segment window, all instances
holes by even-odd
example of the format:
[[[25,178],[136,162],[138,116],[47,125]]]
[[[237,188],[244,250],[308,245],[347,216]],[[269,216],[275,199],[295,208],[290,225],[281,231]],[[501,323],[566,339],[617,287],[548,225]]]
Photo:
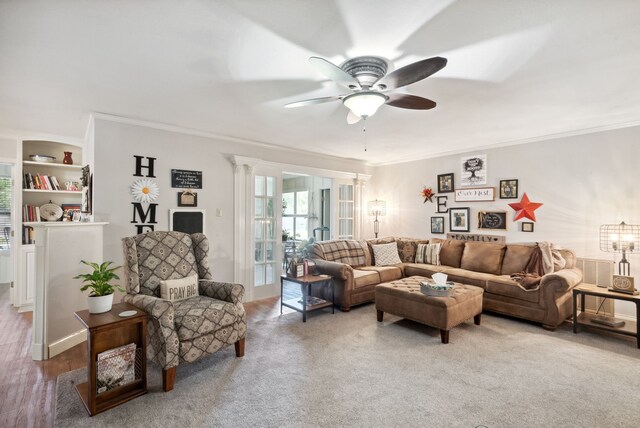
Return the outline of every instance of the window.
[[[308,224],[309,190],[300,191],[283,193],[283,215],[282,224],[283,232],[287,231],[290,237],[297,240],[305,240],[309,238]]]
[[[11,216],[11,202],[12,198],[11,179],[10,177],[0,177],[0,248],[8,248],[10,244]]]

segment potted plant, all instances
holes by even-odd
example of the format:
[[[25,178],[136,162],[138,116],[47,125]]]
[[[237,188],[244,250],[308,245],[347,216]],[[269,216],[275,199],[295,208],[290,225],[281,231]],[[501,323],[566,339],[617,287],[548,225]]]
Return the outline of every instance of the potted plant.
[[[121,266],[111,267],[112,262],[104,262],[101,264],[81,260],[81,263],[93,268],[93,272],[86,274],[81,274],[74,277],[74,279],[83,279],[83,285],[79,290],[84,291],[91,289],[88,300],[88,306],[89,312],[94,314],[106,312],[112,309],[114,289],[125,292],[123,288],[116,284],[109,284],[112,280],[120,278],[115,272]]]

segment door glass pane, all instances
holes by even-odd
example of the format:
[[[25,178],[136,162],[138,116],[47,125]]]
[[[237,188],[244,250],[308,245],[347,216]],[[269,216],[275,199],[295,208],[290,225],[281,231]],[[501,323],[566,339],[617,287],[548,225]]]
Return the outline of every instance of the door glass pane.
[[[254,261],[257,262],[263,262],[264,260],[264,242],[255,242],[255,256]]]
[[[266,245],[266,261],[274,261],[275,259],[275,243],[273,242],[267,242]]]
[[[276,182],[274,177],[272,177],[268,176],[267,178],[266,176],[266,195],[271,197],[275,196],[276,188]]]
[[[271,263],[270,263],[266,265],[266,279],[265,283],[270,284],[275,282],[274,274],[275,268],[275,264]]]
[[[265,272],[264,266],[263,264],[259,264],[254,266],[254,282],[256,286],[263,285],[265,284]]]
[[[258,218],[263,218],[265,213],[264,206],[264,199],[262,198],[254,198],[255,202],[255,217]]]
[[[266,198],[266,213],[265,217],[271,218],[275,218],[274,203],[274,198]]]
[[[343,219],[339,220],[339,236],[342,237],[349,236],[353,234],[353,220],[349,219]]]
[[[340,185],[339,190],[339,199],[342,200],[352,200],[353,198],[353,186],[351,185]]]
[[[256,176],[255,179],[255,195],[257,196],[261,196],[265,194],[265,177],[263,176]]]
[[[260,241],[264,239],[264,233],[263,220],[256,220],[255,223],[255,239],[256,241]]]
[[[266,239],[269,240],[275,240],[276,226],[276,221],[274,220],[265,220],[266,222]]]

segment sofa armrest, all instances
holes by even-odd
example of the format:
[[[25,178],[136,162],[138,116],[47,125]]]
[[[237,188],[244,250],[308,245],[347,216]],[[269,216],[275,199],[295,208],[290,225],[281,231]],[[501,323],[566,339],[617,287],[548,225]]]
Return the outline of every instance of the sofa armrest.
[[[148,345],[147,352],[147,356],[156,362],[164,369],[170,368],[178,365],[179,361],[179,340],[174,322],[174,307],[172,302],[153,296],[138,294],[127,294],[123,296],[122,301],[133,305],[147,313],[149,317],[147,325],[147,331],[148,335],[147,340]]]
[[[572,289],[582,281],[582,271],[577,268],[571,268],[567,269],[562,269],[556,272],[544,275],[541,280],[540,287],[542,289],[552,288],[555,293],[563,293]]]
[[[329,275],[337,279],[346,280],[353,278],[353,268],[347,264],[329,261],[318,259],[314,259],[315,264],[316,262],[316,267],[319,273]]]
[[[199,293],[202,295],[220,300],[226,301],[235,304],[242,304],[245,293],[244,285],[232,283],[217,282],[210,280],[199,280]]]

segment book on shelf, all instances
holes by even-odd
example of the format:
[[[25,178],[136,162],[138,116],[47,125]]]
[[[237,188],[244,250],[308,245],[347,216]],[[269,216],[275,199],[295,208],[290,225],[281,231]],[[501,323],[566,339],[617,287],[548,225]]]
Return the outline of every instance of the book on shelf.
[[[34,232],[33,227],[27,226],[23,226],[22,231],[22,241],[23,245],[30,245],[35,243],[34,236]]]
[[[23,188],[29,190],[62,190],[57,179],[55,176],[41,175],[28,173],[24,173]]]
[[[132,382],[135,380],[135,368],[136,346],[135,342],[99,353],[97,357],[97,393],[101,393]]]
[[[41,220],[40,212],[40,208],[41,207],[27,204],[23,206],[23,222],[40,222]]]
[[[313,296],[307,296],[307,306],[311,306],[321,304],[326,302],[326,300]],[[303,304],[303,299],[299,299],[301,300],[298,300],[298,303]]]

